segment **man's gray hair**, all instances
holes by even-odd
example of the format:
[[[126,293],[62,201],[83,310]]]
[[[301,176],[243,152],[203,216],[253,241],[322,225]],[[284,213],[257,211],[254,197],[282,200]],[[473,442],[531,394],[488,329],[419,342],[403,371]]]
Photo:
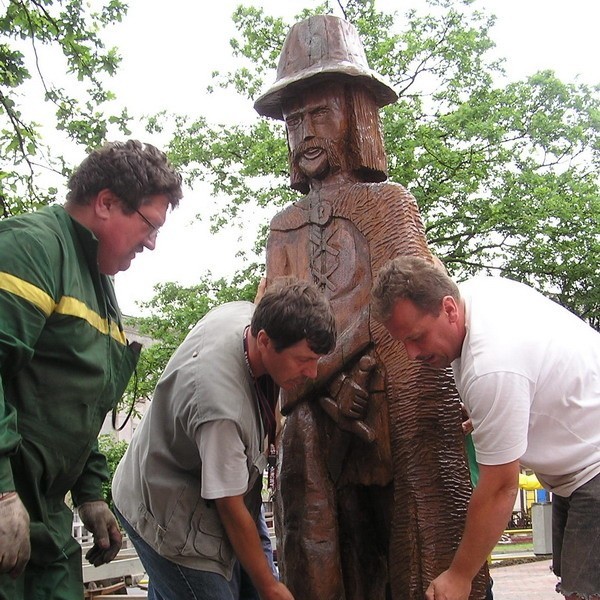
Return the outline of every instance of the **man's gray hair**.
[[[407,299],[413,302],[416,307],[433,316],[438,316],[441,309],[442,299],[446,296],[451,296],[459,302],[460,294],[457,286],[444,271],[431,260],[415,256],[399,256],[388,261],[380,270],[375,280],[371,294],[371,305],[374,318],[382,323],[390,320],[395,304],[400,300]]]

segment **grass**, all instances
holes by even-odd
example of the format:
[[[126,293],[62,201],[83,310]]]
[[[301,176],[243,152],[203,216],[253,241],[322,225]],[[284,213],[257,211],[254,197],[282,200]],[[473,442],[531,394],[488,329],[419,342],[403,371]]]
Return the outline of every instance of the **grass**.
[[[492,553],[494,556],[511,553],[529,552],[533,552],[533,542],[524,542],[520,543],[497,544]]]

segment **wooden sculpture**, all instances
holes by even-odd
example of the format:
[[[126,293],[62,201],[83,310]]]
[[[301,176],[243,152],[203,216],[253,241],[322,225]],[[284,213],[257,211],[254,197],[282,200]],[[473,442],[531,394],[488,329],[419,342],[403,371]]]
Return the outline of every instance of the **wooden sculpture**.
[[[415,198],[400,185],[386,181],[387,166],[377,109],[398,99],[394,91],[380,76],[369,69],[358,34],[352,25],[336,17],[319,15],[293,25],[284,44],[275,84],[254,103],[259,114],[285,121],[288,138],[291,186],[305,196],[278,214],[271,223],[267,249],[267,281],[279,275],[293,275],[316,282],[335,307],[339,340],[335,351],[320,362],[317,380],[282,397],[281,409],[286,418],[279,445],[279,473],[276,497],[278,559],[282,577],[297,600],[421,600],[429,582],[449,565],[462,531],[470,489],[457,397],[450,374],[408,360],[402,345],[392,340],[383,327],[370,317],[369,296],[373,279],[384,262],[400,253],[431,257]],[[486,575],[483,570],[474,585],[471,600],[484,598]]]

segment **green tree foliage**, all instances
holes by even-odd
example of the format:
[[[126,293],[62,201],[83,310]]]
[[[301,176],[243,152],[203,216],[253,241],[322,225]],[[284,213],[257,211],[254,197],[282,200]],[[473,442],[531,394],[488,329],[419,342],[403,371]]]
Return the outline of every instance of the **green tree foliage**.
[[[71,142],[82,145],[88,150],[102,144],[111,125],[127,133],[128,114],[124,111],[117,115],[106,114],[102,108],[115,97],[105,88],[103,78],[114,74],[120,60],[115,48],[106,49],[99,35],[104,27],[121,20],[128,7],[119,0],[94,1],[72,0],[6,0],[0,8],[0,218],[36,209],[54,199],[57,189],[46,185],[48,173],[68,174],[67,160],[55,149],[61,145],[44,139],[42,129],[32,112],[32,104],[51,106],[55,121],[47,130],[59,130]],[[52,81],[62,69],[64,82],[57,84]]]
[[[102,484],[103,496],[105,501],[112,507],[112,497],[111,486],[113,477],[116,469],[128,446],[127,442],[123,440],[117,440],[110,434],[104,434],[99,436],[98,441],[99,450],[106,456],[109,473],[109,479]]]
[[[346,16],[360,31],[371,67],[388,77],[400,94],[399,101],[381,112],[391,180],[405,185],[418,200],[432,250],[442,258],[451,273],[459,279],[477,272],[497,272],[532,284],[600,328],[600,270],[596,267],[599,245],[600,87],[561,82],[551,70],[535,73],[523,81],[506,81],[501,61],[492,58],[494,18],[478,10],[478,2],[466,0],[429,0],[428,10],[423,15],[411,9],[404,17],[377,12],[374,0],[349,0],[343,7]],[[236,219],[241,207],[250,202],[265,206],[287,204],[297,195],[288,188],[286,135],[281,123],[258,118],[251,126],[217,127],[204,120],[179,117],[170,147],[171,158],[187,169],[190,182],[207,181],[215,193],[229,198],[226,206],[216,219],[216,225]],[[230,43],[240,66],[233,73],[215,73],[215,85],[233,88],[251,102],[265,85],[274,81],[274,70],[289,24],[271,17],[258,8],[239,7],[233,16],[239,34]],[[326,13],[340,8],[328,2],[309,12]],[[151,125],[160,128],[160,116]]]

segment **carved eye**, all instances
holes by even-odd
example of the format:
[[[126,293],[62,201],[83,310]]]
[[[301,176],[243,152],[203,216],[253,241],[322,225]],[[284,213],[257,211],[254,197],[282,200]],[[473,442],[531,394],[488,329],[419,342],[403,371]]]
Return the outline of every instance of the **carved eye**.
[[[298,127],[301,121],[300,117],[298,116],[291,116],[286,118],[286,125],[290,128],[294,128]]]
[[[320,107],[312,113],[313,117],[322,118],[327,116],[330,111],[328,107]]]

